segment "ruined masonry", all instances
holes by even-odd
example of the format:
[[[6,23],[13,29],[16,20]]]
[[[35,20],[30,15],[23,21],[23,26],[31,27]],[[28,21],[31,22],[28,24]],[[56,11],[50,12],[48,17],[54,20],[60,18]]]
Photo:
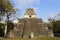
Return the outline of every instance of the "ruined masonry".
[[[46,25],[42,20],[42,19],[36,17],[36,13],[35,15],[34,10],[33,8],[27,8],[25,15],[24,13],[24,18],[19,19],[19,21],[16,25],[13,30],[10,30],[10,32],[8,34],[9,37],[18,37],[27,38],[32,37],[30,38],[37,37],[41,37],[48,36],[53,37],[53,33],[52,30],[49,30]]]

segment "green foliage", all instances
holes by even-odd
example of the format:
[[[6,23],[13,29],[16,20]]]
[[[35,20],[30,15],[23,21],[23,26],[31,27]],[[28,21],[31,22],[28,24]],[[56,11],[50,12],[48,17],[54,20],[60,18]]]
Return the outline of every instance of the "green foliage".
[[[59,13],[53,17],[51,17],[48,19],[50,23],[51,27],[53,27],[53,32],[56,33],[60,33],[60,13]]]
[[[0,13],[0,20],[1,22],[4,15],[5,17],[5,13],[1,12]]]
[[[13,7],[9,0],[0,0],[0,4],[2,4],[4,8],[10,11],[13,10]]]
[[[47,24],[48,29],[52,30],[51,29],[53,28],[51,24],[47,23],[46,26]]]
[[[8,30],[7,28],[7,30],[8,32],[14,28],[14,25],[10,20],[7,25]]]
[[[0,24],[0,37],[3,36],[4,36],[5,24],[1,23]]]
[[[60,33],[60,21],[54,21],[53,24],[53,29],[54,33]]]
[[[5,24],[1,23],[0,24],[0,30],[1,28],[3,32],[5,28]]]

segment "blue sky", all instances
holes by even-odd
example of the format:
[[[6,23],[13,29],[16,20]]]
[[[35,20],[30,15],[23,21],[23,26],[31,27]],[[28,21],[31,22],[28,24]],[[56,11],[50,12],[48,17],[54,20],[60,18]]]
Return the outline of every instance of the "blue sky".
[[[26,9],[27,8],[34,8],[35,12],[37,16],[37,18],[41,18],[45,21],[47,21],[48,18],[57,14],[60,13],[60,0],[11,0],[11,3],[13,3],[14,7],[20,9],[20,10],[17,15],[19,16],[17,17],[23,17],[24,13],[25,15]]]

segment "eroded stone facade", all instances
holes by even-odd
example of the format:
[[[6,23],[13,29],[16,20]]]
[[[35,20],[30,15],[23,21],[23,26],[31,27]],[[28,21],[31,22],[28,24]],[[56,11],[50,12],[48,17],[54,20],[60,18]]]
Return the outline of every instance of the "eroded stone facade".
[[[18,22],[16,27],[13,27],[15,28],[11,31],[10,31],[8,36],[11,37],[20,37],[24,38],[35,37],[40,37],[49,36],[53,37],[53,33],[52,30],[49,30],[46,25],[47,24],[43,23],[42,19],[36,17],[36,14],[35,14],[33,9],[29,8],[28,10],[27,8],[26,15],[25,13],[24,18],[20,19],[19,20],[19,24]],[[34,14],[34,18],[33,16]],[[26,16],[27,15],[29,16]]]

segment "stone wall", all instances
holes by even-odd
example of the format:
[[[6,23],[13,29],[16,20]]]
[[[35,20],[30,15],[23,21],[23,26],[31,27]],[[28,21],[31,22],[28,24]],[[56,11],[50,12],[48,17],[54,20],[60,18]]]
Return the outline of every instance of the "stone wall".
[[[18,37],[29,38],[29,36],[33,35],[34,37],[38,37],[49,36],[53,36],[53,35],[52,31],[47,28],[46,23],[45,25],[41,19],[33,18],[22,18],[24,19],[20,19],[18,24],[17,25],[13,30],[9,32],[8,36],[14,37]],[[13,35],[12,36],[12,34],[13,34]]]

